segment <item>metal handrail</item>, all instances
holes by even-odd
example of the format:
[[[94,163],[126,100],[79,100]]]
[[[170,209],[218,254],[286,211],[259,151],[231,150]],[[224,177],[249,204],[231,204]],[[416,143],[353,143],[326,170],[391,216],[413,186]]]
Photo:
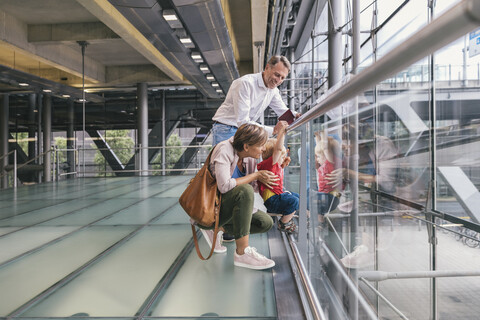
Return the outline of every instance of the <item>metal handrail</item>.
[[[288,130],[292,130],[320,116],[353,98],[382,81],[435,51],[441,48],[480,25],[480,2],[475,0],[463,0],[427,25],[376,62],[356,75],[352,75],[349,80],[335,91],[316,104],[296,121],[288,127]]]
[[[15,150],[13,150],[4,155],[0,156],[0,160],[1,160],[6,157],[13,153]]]
[[[288,240],[299,274],[301,282],[305,290],[307,299],[311,309],[314,318],[322,320],[327,319],[326,315],[324,313],[322,308],[309,277],[308,272],[304,264],[297,246],[294,240],[292,235],[288,235]]]

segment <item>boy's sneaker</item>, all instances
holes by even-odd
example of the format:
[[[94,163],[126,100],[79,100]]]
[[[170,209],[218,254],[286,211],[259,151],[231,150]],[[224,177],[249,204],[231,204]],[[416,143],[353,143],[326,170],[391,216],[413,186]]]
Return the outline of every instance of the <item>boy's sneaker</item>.
[[[257,270],[261,270],[271,268],[276,265],[274,261],[262,255],[257,252],[256,248],[248,246],[245,250],[243,255],[238,255],[235,251],[234,256],[234,265],[240,267],[248,268]]]
[[[297,226],[293,220],[292,218],[291,220],[285,223],[284,223],[280,220],[278,220],[278,229],[287,233],[292,234],[297,232]]]
[[[223,242],[233,242],[235,240],[234,236],[226,233],[223,233]]]
[[[221,242],[223,231],[219,231],[217,234],[214,251],[216,253],[225,253],[228,249],[224,246],[223,246]],[[212,248],[212,244],[214,236],[214,230],[208,230],[200,229],[210,249]]]

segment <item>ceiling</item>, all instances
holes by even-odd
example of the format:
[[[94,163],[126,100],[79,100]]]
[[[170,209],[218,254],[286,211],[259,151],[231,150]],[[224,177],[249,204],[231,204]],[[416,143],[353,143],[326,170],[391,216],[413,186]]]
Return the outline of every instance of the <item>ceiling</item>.
[[[253,71],[253,50],[250,0],[199,1],[194,0],[32,0],[0,0],[0,18],[2,27],[0,31],[0,65],[61,84],[78,88],[82,88],[82,49],[78,42],[86,42],[84,61],[85,87],[97,92],[101,89],[133,87],[140,82],[147,82],[149,86],[173,86],[177,87],[194,86],[207,98],[220,98],[227,90],[232,80],[239,76],[239,69],[245,73]],[[222,91],[218,93],[200,69],[200,64],[192,60],[191,52],[198,52]],[[172,11],[178,16],[180,28],[173,29],[162,16],[164,11]],[[179,41],[182,34],[191,38],[194,48],[188,48]],[[263,3],[265,16],[263,23],[257,19],[256,23],[266,25],[268,1],[256,0],[256,4]],[[242,21],[241,25],[231,21]]]
[[[242,75],[263,69],[266,55],[285,53],[282,43],[283,34],[291,34],[295,25],[292,21],[297,15],[289,11],[293,8],[300,14],[312,7],[314,0],[47,0],[0,0],[0,94],[9,94],[10,122],[25,128],[31,125],[27,121],[29,95],[36,93],[54,96],[53,126],[60,130],[65,123],[66,106],[73,101],[76,107],[76,124],[80,123],[83,89],[85,85],[87,112],[87,125],[105,129],[107,123],[123,128],[135,128],[136,90],[138,83],[147,83],[150,97],[154,106],[167,100],[168,120],[174,121],[197,114],[201,119],[190,125],[207,125],[229,88],[232,81]],[[149,116],[152,125],[160,120],[153,109]],[[272,28],[272,23],[286,25],[286,28]],[[183,38],[190,38],[191,43],[182,43]],[[173,13],[177,20],[167,20]],[[193,54],[199,54],[199,61]],[[204,66],[209,71],[201,71]]]

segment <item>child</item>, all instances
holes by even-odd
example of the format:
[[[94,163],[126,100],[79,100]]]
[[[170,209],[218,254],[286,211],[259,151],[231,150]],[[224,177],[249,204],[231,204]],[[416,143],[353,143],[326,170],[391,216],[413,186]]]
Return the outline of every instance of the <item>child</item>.
[[[294,213],[299,209],[299,194],[283,190],[284,169],[290,162],[290,158],[286,156],[287,152],[284,146],[284,142],[287,124],[284,120],[285,124],[280,128],[277,139],[269,139],[265,145],[265,150],[262,154],[263,161],[257,165],[257,170],[268,170],[276,174],[280,178],[277,185],[273,186],[271,189],[259,182],[260,194],[264,200],[264,204],[268,212],[281,214],[282,216],[278,222],[278,229],[289,233],[293,233],[297,232],[297,226],[293,220]]]
[[[338,168],[341,168],[341,150],[338,141],[331,136],[327,136],[326,130],[322,131],[318,131],[314,133],[316,142],[315,151],[315,156],[318,167],[317,171],[318,187],[319,194],[318,195],[318,204],[319,214],[323,215],[333,210],[338,206],[341,194],[336,187],[327,183],[328,181],[325,179],[326,175]]]

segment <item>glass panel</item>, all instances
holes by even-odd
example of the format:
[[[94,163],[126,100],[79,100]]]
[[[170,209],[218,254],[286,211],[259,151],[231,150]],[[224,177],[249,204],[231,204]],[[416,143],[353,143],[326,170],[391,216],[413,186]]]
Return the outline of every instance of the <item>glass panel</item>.
[[[120,247],[116,249],[86,270],[71,282],[57,290],[47,298],[37,304],[22,315],[22,317],[68,317],[74,314],[83,314],[90,317],[124,317],[133,316],[140,311],[142,306],[183,248],[191,238],[191,231],[183,225],[178,226],[167,226],[147,227]],[[158,250],[159,243],[164,249]]]
[[[445,318],[473,319],[477,318],[480,311],[480,307],[478,303],[477,294],[480,287],[480,277],[464,276],[472,271],[477,274],[480,266],[480,255],[478,252],[480,236],[477,232],[465,228],[460,225],[439,219],[438,221],[443,227],[437,231],[438,242],[437,261],[437,265],[439,270],[451,271],[455,270],[457,277],[447,277],[437,278],[438,290],[438,299],[439,313]]]
[[[159,300],[153,306],[150,314],[154,317],[192,317],[211,316],[220,318],[235,317],[252,317],[276,317],[276,308],[272,276],[272,272],[256,272],[243,268],[234,268],[233,259],[234,243],[227,243],[228,250],[226,254],[216,254],[206,263],[199,265],[196,251],[192,251],[177,275],[166,291],[159,296]],[[256,234],[250,236],[250,245],[256,247],[260,253],[265,253],[268,257],[268,243],[266,234]],[[204,240],[199,241],[201,251],[205,253],[208,249]],[[188,301],[188,307],[184,306],[186,301]]]
[[[378,45],[378,56],[382,56],[397,46],[403,41],[407,39],[427,23],[428,14],[426,1],[420,0],[413,0],[407,2],[403,8],[396,14],[391,19],[385,26],[381,28],[377,34],[378,38],[377,47]],[[399,5],[393,6],[392,4],[401,1],[378,1],[378,8],[379,16],[382,17],[384,13],[388,13],[389,16]],[[387,17],[386,14],[384,19],[379,18],[379,27]]]
[[[5,316],[71,273],[96,256],[132,231],[133,227],[122,227],[92,227],[76,233],[71,236],[13,263],[3,266],[0,270],[0,281],[2,290],[0,292],[0,316]],[[75,251],[75,255],[70,254]]]
[[[448,69],[452,70],[454,66],[458,66],[458,76],[455,75],[456,71],[451,72],[445,80],[440,73],[436,80],[437,88],[436,95],[437,117],[435,122],[437,143],[436,144],[439,183],[437,189],[437,209],[471,221],[478,222],[480,217],[479,207],[480,195],[478,188],[480,181],[480,173],[478,160],[480,156],[480,145],[476,138],[480,129],[480,113],[478,109],[477,96],[478,88],[477,81],[469,80],[467,70],[471,68],[470,64],[479,64],[480,56],[469,57],[467,53],[468,43],[465,36],[439,51],[436,68],[440,68],[448,62]]]

